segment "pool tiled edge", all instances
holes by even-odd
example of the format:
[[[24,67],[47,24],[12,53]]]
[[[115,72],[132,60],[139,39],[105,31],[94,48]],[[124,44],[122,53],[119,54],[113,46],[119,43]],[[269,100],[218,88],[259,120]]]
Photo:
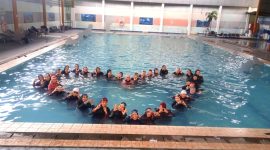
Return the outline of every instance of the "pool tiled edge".
[[[236,128],[214,127],[209,127],[173,126],[151,125],[128,125],[122,124],[124,125],[112,124],[90,124],[68,123],[40,123],[18,122],[0,122],[0,132],[7,132],[32,133],[30,132],[37,133],[71,133],[102,134],[130,134],[153,135],[173,135],[196,136],[203,136],[234,137],[247,137],[254,138],[252,137],[261,138],[270,138],[270,129],[246,128]]]
[[[173,126],[126,125],[104,124],[90,124],[40,123],[12,122],[0,122],[0,146],[39,147],[71,147],[75,148],[82,147],[109,148],[121,148],[168,149],[246,149],[270,149],[270,129],[260,129],[238,128],[205,127]],[[267,142],[257,143],[247,141],[243,142],[244,138],[256,140],[266,141]],[[140,136],[144,137],[144,138],[133,140],[129,138],[133,136],[138,138]],[[168,137],[178,137],[179,140],[169,139]],[[121,138],[126,136],[130,139],[124,140]],[[159,140],[163,138],[168,138],[167,140]],[[219,140],[219,138],[223,138],[227,140]],[[121,137],[120,141],[117,137]],[[146,138],[148,136],[150,140]]]

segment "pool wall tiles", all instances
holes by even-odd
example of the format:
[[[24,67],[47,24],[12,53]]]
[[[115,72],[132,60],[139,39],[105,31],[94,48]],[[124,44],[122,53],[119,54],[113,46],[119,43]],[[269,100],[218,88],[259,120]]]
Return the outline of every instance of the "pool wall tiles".
[[[161,4],[134,3],[133,11],[130,2],[117,2],[105,1],[105,8],[104,12],[105,16],[105,28],[112,30],[130,30],[130,17],[132,13],[133,19],[133,23],[132,27],[133,31],[159,32],[160,24],[160,19],[162,11]],[[94,29],[104,29],[102,26],[102,13],[103,15],[102,3],[97,1],[75,1],[75,14],[76,18],[75,25],[76,28],[87,28],[89,24],[92,24]],[[165,4],[165,7],[163,13],[163,25],[162,32],[179,33],[186,33],[187,31],[188,20],[189,12],[189,5],[169,5]],[[232,32],[243,33],[245,28],[246,20],[246,13],[249,8],[241,7],[223,7],[222,11],[221,20],[220,31],[225,32]],[[197,20],[204,21],[206,20],[206,12],[210,12],[214,10],[218,11],[219,6],[198,6],[194,5],[192,12],[192,24],[191,33],[195,34],[198,33],[203,33],[206,27],[197,27]],[[81,14],[96,14],[96,22],[91,22],[81,21]],[[139,17],[146,17],[153,18],[153,25],[143,25],[139,24]],[[216,28],[216,21],[214,20],[211,26],[213,30]],[[120,26],[120,22],[125,23]]]

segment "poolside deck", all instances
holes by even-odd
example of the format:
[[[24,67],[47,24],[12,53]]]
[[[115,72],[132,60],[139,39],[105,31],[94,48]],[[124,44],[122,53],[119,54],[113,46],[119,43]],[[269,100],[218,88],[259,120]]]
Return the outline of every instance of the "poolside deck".
[[[237,54],[248,57],[252,57],[254,56],[259,59],[262,63],[269,64],[270,64],[270,51],[266,49],[266,41],[261,41],[245,39],[228,39],[218,38],[199,36],[191,36],[190,38],[197,40],[199,40],[215,47],[221,48],[234,53]]]
[[[95,124],[74,124],[52,123],[33,123],[11,122],[1,122],[0,127],[0,146],[7,147],[47,147],[55,148],[59,147],[74,148],[129,148],[152,149],[270,149],[270,129],[258,129],[236,128],[201,127],[169,126],[130,125]]]

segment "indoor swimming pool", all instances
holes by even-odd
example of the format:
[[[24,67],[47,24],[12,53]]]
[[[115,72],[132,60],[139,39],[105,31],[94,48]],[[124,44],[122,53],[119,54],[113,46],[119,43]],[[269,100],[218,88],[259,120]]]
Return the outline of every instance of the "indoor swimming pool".
[[[55,99],[40,91],[33,88],[32,83],[38,74],[42,74],[54,72],[59,68],[63,69],[65,65],[69,65],[72,70],[77,62],[81,67],[87,66],[91,72],[99,65],[104,73],[108,69],[112,69],[114,75],[121,71],[125,74],[133,75],[136,72],[140,73],[144,70],[159,68],[164,64],[168,66],[169,74],[168,78],[155,78],[146,81],[146,83],[129,88],[124,88],[116,82],[112,81],[80,78],[62,79],[62,83],[67,91],[71,91],[75,87],[80,88],[80,93],[87,93],[97,104],[102,97],[107,97],[109,101],[109,106],[112,110],[114,104],[117,104],[123,101],[127,103],[128,114],[134,109],[138,109],[140,114],[143,114],[145,109],[149,107],[154,108],[158,107],[161,102],[166,102],[168,107],[174,112],[175,116],[170,120],[157,121],[157,125],[196,126],[233,127],[258,128],[270,128],[270,103],[269,99],[270,83],[270,67],[259,62],[250,60],[242,56],[232,54],[224,50],[212,47],[201,42],[184,37],[172,36],[136,35],[98,34],[93,33],[89,37],[80,39],[77,44],[70,46],[62,46],[0,73],[0,121],[28,122],[69,123],[101,123],[92,120],[90,115],[79,110],[73,105],[67,104],[64,100]],[[191,103],[192,109],[176,110],[172,110],[171,105],[173,96],[181,91],[181,87],[185,84],[185,78],[175,78],[172,75],[176,67],[180,67],[185,72],[190,68],[193,72],[197,69],[200,69],[204,78],[203,90],[202,94]],[[108,120],[103,123],[112,123]]]

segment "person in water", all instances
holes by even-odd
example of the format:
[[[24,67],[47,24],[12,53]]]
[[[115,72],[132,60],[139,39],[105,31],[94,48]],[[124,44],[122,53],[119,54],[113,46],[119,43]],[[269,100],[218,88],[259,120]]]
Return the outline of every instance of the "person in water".
[[[132,83],[132,81],[130,75],[126,75],[126,76],[122,83],[124,85],[131,85]]]
[[[127,115],[126,103],[125,102],[121,102],[121,103],[117,105],[116,103],[114,106],[114,107],[111,112],[110,118],[114,120],[115,121],[119,121],[119,123],[122,123],[126,117]]]
[[[138,84],[139,76],[140,75],[136,72],[135,72],[132,79],[132,84],[135,85],[133,84]]]
[[[118,81],[121,81],[122,83],[123,77],[123,72],[119,72],[116,77],[117,82]]]
[[[144,69],[143,71],[139,76],[140,80],[145,80],[147,76],[146,71]]]
[[[96,67],[95,71],[92,76],[95,77],[99,78],[104,76],[104,74],[101,70],[100,67]]]
[[[34,80],[32,85],[34,86],[32,87],[39,88],[44,88],[45,84],[45,81],[43,75],[39,74],[41,75],[38,75],[38,78]]]
[[[111,112],[110,113],[110,109],[107,107],[108,101],[108,100],[105,96],[100,102],[92,111],[93,117],[98,118],[105,118],[109,117]]]
[[[48,89],[48,87],[50,83],[51,79],[51,75],[48,73],[46,73],[44,77],[44,89]]]
[[[74,88],[68,95],[65,99],[65,100],[70,101],[79,101],[80,99],[80,93],[79,88]]]
[[[155,109],[156,111],[156,116],[159,116],[157,117],[162,119],[163,118],[169,118],[173,117],[173,115],[170,109],[167,109],[166,105],[167,106],[165,102],[161,102],[159,106],[160,107]]]
[[[201,94],[201,91],[195,83],[196,82],[190,82],[189,91],[186,93],[191,94],[196,94],[194,93],[198,94]],[[191,90],[192,90],[192,91],[191,92]]]
[[[145,111],[145,112],[140,118],[140,119],[142,123],[143,124],[147,125],[151,125],[155,124],[155,120],[157,119],[155,114],[152,110],[151,108],[147,108]]]
[[[184,90],[182,90],[180,94],[181,95],[178,95],[174,96],[174,102],[172,104],[172,108],[177,109],[184,108],[182,107],[191,108],[188,104],[188,101],[190,101],[190,99],[187,95],[187,92]]]
[[[197,91],[195,87],[191,87],[189,91],[188,95],[191,99],[198,98],[201,93],[201,91]]]
[[[48,89],[49,93],[52,93],[55,89],[56,88],[59,86],[60,86],[60,85],[56,76],[54,75],[52,75],[51,78],[50,82],[48,86]]]
[[[58,98],[61,97],[61,98],[65,97],[66,92],[65,91],[63,87],[63,86],[60,85],[56,87],[49,95],[50,96],[54,96]]]
[[[112,73],[112,70],[110,69],[108,69],[106,75],[105,76],[107,80],[114,80],[115,77],[114,76]]]
[[[87,94],[82,94],[82,95],[78,101],[77,102],[77,108],[81,110],[87,110],[95,108],[94,107],[93,102],[94,101],[89,99]]]
[[[159,75],[159,70],[160,69],[156,68],[154,70],[154,77],[160,76]]]
[[[197,83],[199,87],[204,81],[202,74],[201,76],[201,72],[198,68],[195,72],[195,75],[193,75],[197,77]]]
[[[166,65],[163,65],[160,71],[160,76],[165,76],[169,73],[168,72]]]
[[[152,69],[149,69],[148,74],[147,72],[147,77],[150,79],[154,76],[153,73]]]
[[[178,68],[180,67],[176,68],[175,72],[172,74],[176,77],[180,77],[184,75],[184,74],[180,68]]]
[[[131,113],[125,120],[125,122],[128,124],[134,125],[138,125],[142,124],[141,119],[140,121],[140,117],[138,113],[138,110],[134,109],[134,111],[133,109]]]
[[[88,67],[83,67],[82,72],[81,70],[81,75],[86,78],[90,76],[90,72],[88,71]]]
[[[67,65],[64,67],[64,71],[63,69],[61,73],[62,74],[67,77],[68,77],[70,72],[69,69],[69,65]]]
[[[60,68],[58,70],[57,68],[56,74],[55,74],[58,80],[60,81],[62,76],[62,72]]]
[[[191,70],[189,69],[187,69],[186,76],[186,81],[193,81],[193,74]]]
[[[183,87],[182,85],[182,90],[186,90],[188,93],[190,86],[191,81],[190,83],[190,81],[186,81],[186,83]]]
[[[76,75],[74,76],[79,76],[80,75],[82,70],[79,68],[79,64],[75,64],[75,68],[71,71]]]

